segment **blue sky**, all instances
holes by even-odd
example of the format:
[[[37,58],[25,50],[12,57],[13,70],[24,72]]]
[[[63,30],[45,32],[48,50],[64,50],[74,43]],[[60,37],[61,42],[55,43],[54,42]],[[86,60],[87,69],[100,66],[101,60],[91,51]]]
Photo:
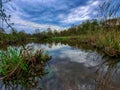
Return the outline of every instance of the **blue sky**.
[[[35,32],[33,31],[37,28],[41,28],[39,29],[44,30],[49,27],[53,29],[55,29],[59,30],[67,28],[74,24],[78,24],[86,20],[96,18],[96,17],[98,13],[98,7],[102,0],[10,0],[12,1],[7,4],[6,3],[7,12],[12,15],[11,20],[11,22],[15,23],[14,27],[15,27],[19,30],[26,30],[26,32],[30,33]]]

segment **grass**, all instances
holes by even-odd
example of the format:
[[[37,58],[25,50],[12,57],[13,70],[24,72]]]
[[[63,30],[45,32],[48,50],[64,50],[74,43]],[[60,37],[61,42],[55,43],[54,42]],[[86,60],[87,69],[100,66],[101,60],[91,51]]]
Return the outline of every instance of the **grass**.
[[[69,37],[51,37],[53,38],[48,38],[44,40],[48,42],[55,41],[57,42],[69,40],[71,38]]]
[[[108,31],[102,30],[98,30],[100,31],[91,32],[93,33],[89,32],[85,34],[83,34],[76,36],[71,36],[67,37],[69,36],[64,37],[66,36],[62,37],[53,37],[48,40],[49,41],[62,42],[77,43],[81,43],[79,42],[85,43],[92,46],[96,48],[98,48],[102,51],[108,55],[112,57],[120,57],[120,31],[112,30]]]
[[[6,51],[0,51],[0,72],[2,79],[8,80],[10,79],[14,79],[20,76],[27,74],[33,73],[34,70],[33,69],[37,66],[35,65],[39,64],[39,67],[41,72],[43,71],[43,67],[44,67],[48,60],[50,60],[50,56],[49,58],[48,54],[43,54],[43,51],[41,50],[34,50],[34,49],[29,47],[25,48],[21,47],[19,49],[14,47],[15,48],[11,47],[8,47]]]
[[[101,31],[94,33],[96,34],[91,34],[89,33],[80,37],[79,39],[83,39],[82,40],[87,42],[88,44],[93,45],[99,48],[102,48],[104,52],[110,56],[120,56],[119,53],[120,55],[120,32],[114,30],[108,31],[102,31],[101,29]]]

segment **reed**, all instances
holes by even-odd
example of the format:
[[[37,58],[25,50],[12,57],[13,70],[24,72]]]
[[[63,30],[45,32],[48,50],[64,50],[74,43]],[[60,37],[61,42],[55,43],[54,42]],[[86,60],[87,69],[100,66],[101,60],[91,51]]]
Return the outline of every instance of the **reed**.
[[[39,64],[40,70],[41,71],[43,71],[43,67],[44,67],[48,60],[50,60],[50,56],[49,58],[48,54],[43,54],[43,50],[39,49],[41,50],[34,50],[34,49],[30,47],[24,48],[25,47],[20,47],[19,49],[15,47],[8,47],[6,51],[0,51],[0,74],[2,78],[3,79],[7,80],[11,78],[14,79],[18,77],[19,76],[25,75],[25,73],[28,74],[32,72],[33,68],[35,68],[36,65]]]

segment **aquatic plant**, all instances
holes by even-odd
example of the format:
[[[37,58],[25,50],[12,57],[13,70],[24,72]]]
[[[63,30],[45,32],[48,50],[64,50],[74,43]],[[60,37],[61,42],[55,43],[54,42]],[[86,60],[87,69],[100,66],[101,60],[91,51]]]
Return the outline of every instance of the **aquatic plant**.
[[[35,65],[39,64],[40,70],[38,71],[43,71],[43,67],[44,67],[46,63],[50,58],[48,55],[49,54],[43,54],[43,50],[39,49],[41,50],[34,50],[34,49],[30,47],[24,48],[26,47],[15,48],[17,47],[8,47],[6,51],[0,51],[0,74],[2,77],[2,79],[8,80],[10,78],[14,79],[18,77],[19,76],[25,75],[26,72],[28,74],[34,71],[32,70],[37,66]]]

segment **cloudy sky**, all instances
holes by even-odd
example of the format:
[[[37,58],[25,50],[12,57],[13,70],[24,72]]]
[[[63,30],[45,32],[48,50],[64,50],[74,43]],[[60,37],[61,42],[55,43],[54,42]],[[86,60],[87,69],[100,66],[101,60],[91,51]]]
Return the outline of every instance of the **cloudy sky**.
[[[62,29],[67,28],[74,24],[78,24],[88,19],[92,19],[96,17],[98,13],[98,7],[102,0],[10,0],[12,1],[6,4],[7,14],[8,12],[11,16],[12,14],[11,21],[11,22],[15,23],[14,27],[17,27],[18,30],[26,30],[26,32],[30,33],[34,32],[34,29],[39,28],[42,30],[44,30],[49,27],[53,29],[61,30]]]

